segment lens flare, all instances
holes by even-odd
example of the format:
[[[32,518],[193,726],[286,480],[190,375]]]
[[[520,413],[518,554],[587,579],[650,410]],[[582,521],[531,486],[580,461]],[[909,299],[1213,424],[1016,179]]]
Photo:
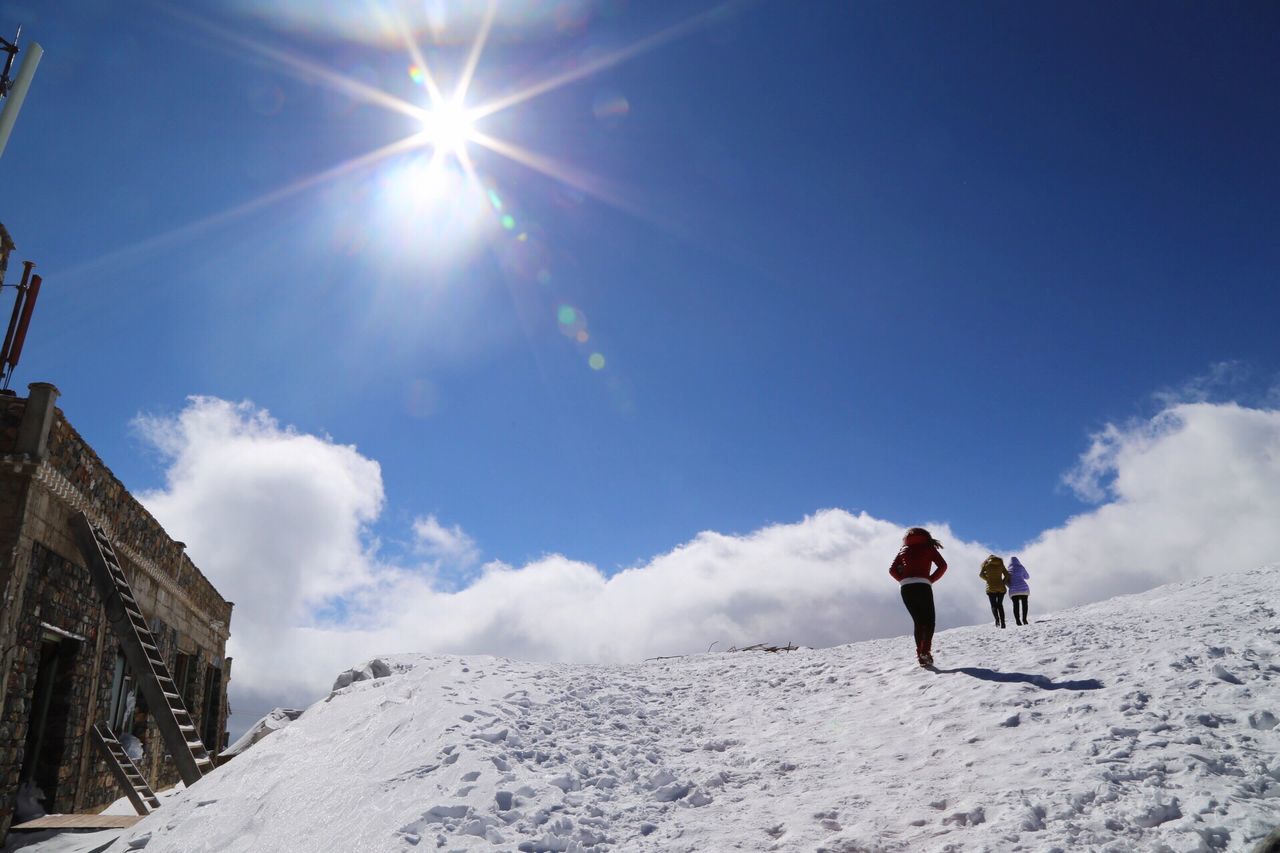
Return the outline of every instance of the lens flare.
[[[598,371],[603,369],[605,366],[605,359],[603,355],[597,352],[592,354],[588,359],[588,363],[591,368]]]
[[[607,126],[612,126],[621,122],[630,113],[630,104],[626,97],[616,92],[604,92],[597,95],[593,102],[593,113],[599,121]]]

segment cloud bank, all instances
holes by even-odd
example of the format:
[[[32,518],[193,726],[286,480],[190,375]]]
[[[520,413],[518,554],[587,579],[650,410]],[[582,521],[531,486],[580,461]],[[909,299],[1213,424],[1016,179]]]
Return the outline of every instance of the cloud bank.
[[[924,523],[942,540],[952,569],[937,590],[940,627],[983,621],[988,611],[976,571],[988,547],[959,539],[945,523],[919,519],[884,520],[835,508],[739,537],[706,532],[643,565],[607,576],[590,564],[553,554],[519,567],[493,561],[477,567],[481,548],[459,525],[447,526],[431,514],[415,520],[412,532],[420,564],[404,565],[381,558],[369,530],[385,504],[379,466],[352,447],[289,429],[252,404],[197,397],[175,418],[139,418],[139,430],[168,460],[165,486],[141,498],[226,597],[236,602],[229,653],[236,658],[231,685],[236,729],[277,705],[305,705],[327,689],[335,673],[376,654],[411,651],[492,654],[528,659],[617,662],[767,641],[825,645],[906,633],[910,627],[887,569],[907,525]],[[1101,429],[1066,481],[1099,505],[1036,537],[1020,554],[1032,575],[1032,614],[1196,576],[1241,570],[1280,560],[1280,411],[1202,402],[1170,405],[1148,421]],[[448,588],[437,580],[441,568],[469,570],[465,586]]]

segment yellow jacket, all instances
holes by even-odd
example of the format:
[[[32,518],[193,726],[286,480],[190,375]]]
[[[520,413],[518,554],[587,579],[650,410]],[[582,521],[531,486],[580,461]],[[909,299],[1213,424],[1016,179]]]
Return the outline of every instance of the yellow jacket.
[[[991,554],[983,563],[978,575],[987,582],[987,593],[1006,593],[1010,577],[1002,558]]]

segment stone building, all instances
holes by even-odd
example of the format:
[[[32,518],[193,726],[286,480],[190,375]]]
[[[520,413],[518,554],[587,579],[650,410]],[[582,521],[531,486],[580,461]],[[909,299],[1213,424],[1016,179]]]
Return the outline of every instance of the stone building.
[[[230,660],[224,656],[233,604],[225,600],[147,510],[122,485],[55,406],[58,390],[48,383],[32,383],[27,399],[0,395],[0,735],[0,842],[10,830],[18,791],[30,782],[43,793],[41,804],[48,813],[93,812],[123,795],[91,737],[92,724],[105,721],[124,741],[136,737],[144,756],[136,763],[157,791],[179,780],[110,625],[72,534],[69,518],[81,511],[110,535],[124,571],[205,744],[212,752],[224,746]]]

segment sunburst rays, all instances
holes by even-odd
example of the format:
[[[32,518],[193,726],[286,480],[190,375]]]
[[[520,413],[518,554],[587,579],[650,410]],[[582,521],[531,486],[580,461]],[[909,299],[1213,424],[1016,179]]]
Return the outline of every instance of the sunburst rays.
[[[375,3],[376,12],[398,36],[427,96],[427,106],[418,106],[378,88],[326,69],[307,59],[182,13],[177,13],[207,31],[261,58],[276,62],[284,71],[357,99],[416,119],[423,128],[398,144],[378,151],[386,152],[370,161],[368,154],[352,159],[365,166],[388,155],[417,147],[432,147],[432,158],[453,156],[470,179],[475,177],[475,165],[467,146],[473,144],[629,212],[636,212],[633,206],[594,176],[509,140],[484,132],[476,126],[482,119],[585,79],[691,33],[738,1],[731,0],[660,30],[583,65],[473,106],[466,102],[493,30],[498,0],[488,1],[451,95],[445,94],[432,67],[403,17]],[[302,180],[310,184],[339,168]]]
[[[340,73],[296,53],[274,46],[169,5],[166,12],[222,43],[238,58],[260,60],[300,80],[320,85],[344,96],[413,119],[419,129],[405,137],[294,180],[247,201],[77,265],[63,274],[81,275],[109,263],[194,235],[353,173],[374,168],[390,157],[430,148],[429,172],[441,168],[448,157],[454,158],[468,185],[483,193],[469,146],[473,145],[553,179],[632,215],[642,215],[638,208],[599,177],[511,141],[480,130],[476,125],[483,119],[585,79],[691,33],[725,9],[743,1],[730,0],[645,37],[572,70],[555,75],[471,107],[466,102],[493,32],[498,0],[489,0],[452,92],[447,96],[412,31],[401,16],[375,2],[368,4],[396,32],[426,94],[426,105],[419,105],[370,84]],[[441,123],[449,128],[440,133]]]

